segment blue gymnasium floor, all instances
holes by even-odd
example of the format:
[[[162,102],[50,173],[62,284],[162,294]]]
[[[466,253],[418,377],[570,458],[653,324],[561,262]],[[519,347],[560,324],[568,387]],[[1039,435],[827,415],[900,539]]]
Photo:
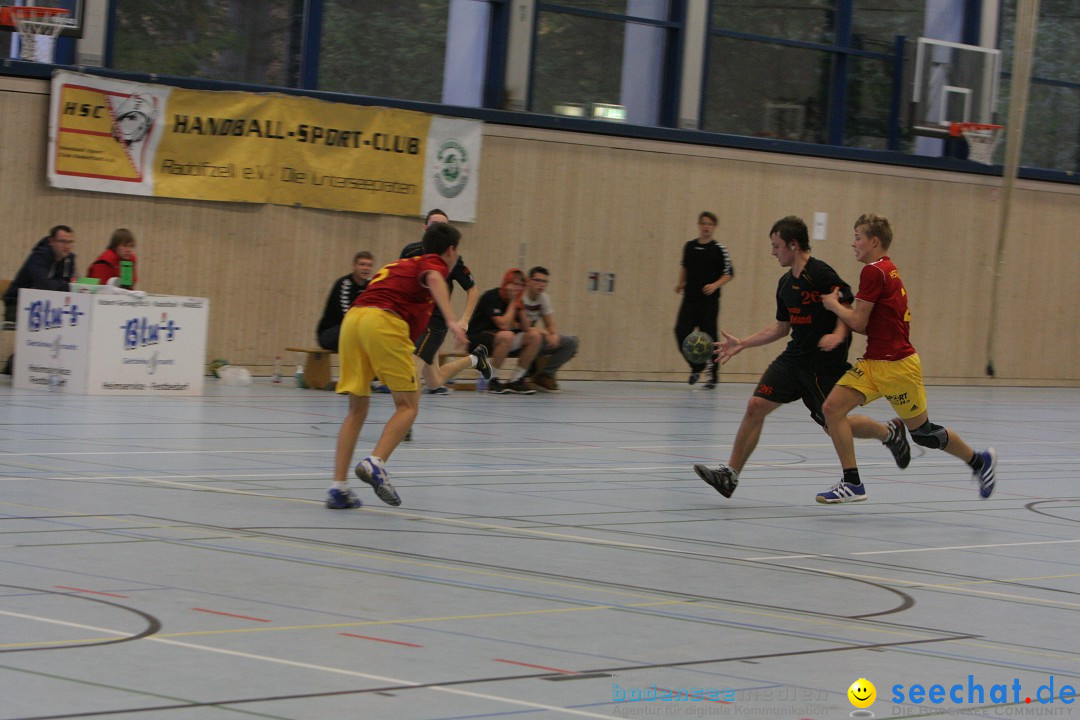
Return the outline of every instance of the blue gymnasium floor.
[[[13,390],[3,383],[0,511],[0,718],[134,718],[138,720],[412,718],[846,718],[855,710],[846,689],[861,677],[877,685],[874,717],[1080,717],[1065,687],[1080,689],[1080,489],[1080,389],[929,388],[932,416],[978,447],[995,444],[1001,457],[998,492],[982,502],[966,468],[952,457],[915,447],[912,466],[900,473],[879,443],[858,446],[869,502],[823,507],[812,499],[839,476],[833,447],[795,404],[773,414],[735,496],[727,501],[695,477],[691,464],[726,458],[751,386],[726,383],[712,393],[673,383],[565,382],[562,395],[494,396],[462,392],[423,399],[414,442],[400,448],[389,465],[405,505],[389,508],[362,486],[363,509],[333,512],[323,506],[343,398],[261,381],[248,388],[209,386],[205,398],[110,399]],[[377,396],[358,448],[366,455],[390,410],[389,396]],[[917,695],[939,683],[938,703]],[[868,414],[887,419],[888,406],[879,401]]]

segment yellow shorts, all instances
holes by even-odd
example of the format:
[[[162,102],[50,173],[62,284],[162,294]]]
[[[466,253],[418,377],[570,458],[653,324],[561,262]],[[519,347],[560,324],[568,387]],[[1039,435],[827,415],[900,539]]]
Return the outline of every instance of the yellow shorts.
[[[391,312],[380,308],[366,307],[354,307],[347,312],[342,325],[339,343],[340,377],[336,387],[337,392],[360,396],[370,396],[372,378],[377,377],[394,392],[416,392],[419,387],[416,376],[413,355],[414,344],[411,339],[407,322]]]
[[[923,382],[921,362],[917,353],[897,361],[858,359],[854,366],[837,381],[836,385],[851,388],[865,396],[864,405],[884,396],[890,402],[900,418],[907,419],[916,417],[927,409],[925,388]]]

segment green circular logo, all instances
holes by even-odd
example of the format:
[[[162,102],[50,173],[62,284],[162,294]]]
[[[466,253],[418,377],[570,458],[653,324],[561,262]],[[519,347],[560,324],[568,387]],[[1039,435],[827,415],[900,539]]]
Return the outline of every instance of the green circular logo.
[[[460,142],[454,139],[449,139],[441,144],[436,153],[436,163],[434,179],[435,185],[438,191],[443,197],[452,198],[460,194],[467,186],[471,170],[467,150]]]

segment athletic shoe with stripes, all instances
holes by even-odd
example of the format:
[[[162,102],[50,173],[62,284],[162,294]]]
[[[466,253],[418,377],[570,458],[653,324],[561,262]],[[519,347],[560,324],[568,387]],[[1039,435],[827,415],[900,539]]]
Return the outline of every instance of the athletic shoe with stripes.
[[[816,502],[826,504],[832,504],[864,501],[868,498],[864,484],[856,485],[840,481],[831,489],[816,496]]]
[[[979,485],[979,494],[984,499],[990,497],[995,488],[996,482],[996,474],[997,456],[995,448],[987,448],[989,449],[976,453],[981,457],[983,464],[982,468],[975,474],[975,478]]]
[[[372,487],[379,499],[391,506],[401,506],[402,500],[389,481],[389,474],[380,460],[369,457],[364,459],[356,466],[355,471],[358,478]]]
[[[328,492],[326,506],[331,509],[348,509],[357,508],[362,506],[362,502],[351,489],[340,490],[332,487]]]
[[[715,489],[726,498],[730,498],[734,492],[738,483],[737,477],[733,470],[727,466],[722,464],[714,469],[702,464],[695,464],[694,469],[697,475],[704,481]]]
[[[893,418],[888,424],[890,429],[891,437],[882,443],[891,451],[897,465],[900,469],[904,469],[908,467],[911,458],[910,453],[910,446],[907,437],[906,428],[903,422],[900,418]]]

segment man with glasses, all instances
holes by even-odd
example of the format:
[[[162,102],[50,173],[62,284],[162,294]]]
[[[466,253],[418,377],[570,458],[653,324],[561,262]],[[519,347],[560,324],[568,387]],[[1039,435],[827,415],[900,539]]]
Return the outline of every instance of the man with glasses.
[[[557,329],[550,300],[546,291],[550,274],[545,267],[535,266],[529,270],[529,275],[525,291],[522,297],[522,304],[531,326],[540,331],[543,341],[539,354],[539,358],[546,358],[546,362],[535,362],[530,370],[530,383],[545,392],[558,393],[559,389],[555,376],[558,370],[576,354],[578,347],[578,338],[574,336],[561,335]]]
[[[5,305],[5,321],[14,321],[16,316],[18,291],[24,289],[68,291],[70,282],[76,279],[73,231],[67,225],[58,225],[51,229],[48,236],[43,238],[37,243],[12,281],[3,297]]]
[[[717,225],[717,215],[707,211],[699,214],[698,221],[699,236],[684,244],[679,278],[674,292],[684,294],[675,329],[675,336],[681,352],[683,341],[695,328],[710,335],[714,340],[718,339],[717,330],[721,288],[733,279],[733,267],[727,249],[712,238]],[[716,387],[718,367],[711,359],[708,363],[689,363],[691,372],[687,383],[694,386],[703,372],[709,372],[704,388],[711,389]]]
[[[14,322],[17,314],[18,295],[19,289],[67,291],[71,282],[76,279],[73,230],[65,225],[58,225],[51,229],[48,236],[41,239],[35,246],[11,282],[3,296],[5,307],[5,322]],[[8,358],[2,374],[11,375],[14,355]]]

